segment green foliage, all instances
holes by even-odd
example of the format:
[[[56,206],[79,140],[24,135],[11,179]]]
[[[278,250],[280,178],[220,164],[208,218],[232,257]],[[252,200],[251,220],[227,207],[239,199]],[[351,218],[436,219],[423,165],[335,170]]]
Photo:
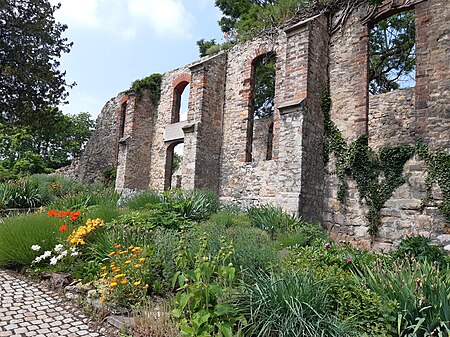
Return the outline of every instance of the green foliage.
[[[231,261],[239,271],[252,270],[266,270],[279,262],[276,249],[273,243],[265,232],[260,229],[251,227],[247,223],[243,226],[239,224],[229,226],[211,221],[197,226],[198,231],[204,231],[208,233],[210,237],[208,241],[208,245],[209,253],[212,254],[220,249],[220,238],[222,237],[233,243],[235,254],[231,257]]]
[[[420,262],[406,259],[396,262],[392,265],[380,265],[372,270],[366,267],[365,271],[367,286],[378,294],[384,301],[395,303],[394,318],[392,324],[394,328],[393,334],[400,337],[405,336],[417,337],[430,336],[443,336],[448,337],[450,332],[450,274],[449,269],[440,269],[437,265],[424,261]]]
[[[138,98],[141,98],[145,90],[149,91],[150,99],[155,107],[159,103],[161,92],[161,87],[162,75],[158,73],[154,73],[142,79],[135,80],[131,85],[130,89],[135,91]]]
[[[197,190],[190,192],[183,192],[179,190],[170,190],[163,193],[162,198],[163,196],[162,210],[174,212],[186,219],[196,221],[206,220],[210,215],[218,210],[219,206],[219,201],[217,195],[213,192],[206,190]]]
[[[230,260],[234,252],[233,246],[221,239],[221,247],[216,255],[209,256],[207,246],[207,236],[205,232],[199,240],[199,249],[191,261],[192,255],[187,251],[184,239],[180,240],[177,259],[177,266],[180,271],[175,274],[173,285],[177,287],[175,307],[172,311],[172,315],[179,321],[183,337],[205,336],[232,337],[234,332],[239,328],[240,319],[230,304],[226,301],[231,295],[233,291],[232,287],[235,280],[235,269]]]
[[[269,205],[265,205],[257,207],[250,207],[248,210],[248,214],[250,218],[251,224],[256,227],[264,230],[268,232],[272,239],[275,239],[276,235],[293,229],[298,226],[302,224],[302,222],[298,217],[291,215],[287,213],[280,207],[273,206]]]
[[[143,211],[138,211],[124,214],[117,219],[116,223],[119,225],[131,225],[137,227],[144,227],[150,229],[158,227],[162,227],[170,229],[174,229],[178,230],[190,227],[192,226],[192,222],[181,216],[177,213],[172,211],[167,211],[159,207],[157,207],[152,209]]]
[[[138,210],[147,208],[151,208],[161,203],[162,199],[161,195],[157,192],[149,190],[146,190],[136,194],[129,199],[128,199],[124,205],[126,207],[133,210]]]
[[[370,33],[369,44],[369,92],[373,94],[385,93],[403,87],[410,85],[414,82],[415,77],[413,73],[415,69],[415,19],[413,10],[396,14],[385,19],[375,24]]]
[[[327,237],[323,228],[318,224],[310,224],[305,222],[301,222],[298,226],[284,233],[279,234],[276,240],[276,244],[280,249],[284,248],[295,247],[309,246],[314,244],[318,240],[326,240]]]
[[[0,29],[2,37],[0,43],[0,96],[9,98],[0,100],[0,123],[27,125],[32,125],[40,120],[41,113],[51,106],[55,106],[64,101],[67,95],[66,88],[70,87],[65,80],[65,72],[61,72],[58,68],[61,54],[69,52],[72,45],[62,35],[68,26],[55,22],[54,13],[60,5],[52,6],[48,0],[35,0],[31,2],[27,0],[18,0],[16,1],[2,1],[0,8]]]
[[[31,249],[32,245],[37,245],[41,246],[43,250],[52,250],[56,244],[67,237],[67,234],[58,232],[59,225],[55,219],[50,217],[45,214],[26,214],[3,219],[0,223],[0,267],[22,267],[29,266],[36,256],[36,252]]]
[[[214,39],[209,40],[201,39],[196,42],[196,43],[199,49],[200,58],[201,57],[203,57],[209,55],[208,51],[213,47],[217,46],[216,40]]]
[[[110,186],[114,187],[117,173],[117,167],[116,167],[113,165],[107,168],[102,171],[102,181],[105,186],[110,187]]]
[[[9,172],[9,177],[14,177],[40,173],[48,173],[53,170],[69,164],[72,159],[80,155],[86,143],[90,137],[94,126],[94,122],[88,113],[83,112],[76,115],[65,115],[59,110],[55,108],[47,110],[33,126],[23,126],[0,124],[0,167],[2,172]]]
[[[0,183],[0,208],[34,208],[40,206],[44,202],[42,195],[40,195],[38,185],[36,180],[31,177],[22,179],[16,182],[4,183]]]
[[[423,236],[418,236],[414,237],[410,237],[402,240],[398,247],[394,251],[390,252],[393,257],[398,259],[402,259],[406,257],[415,259],[419,261],[428,260],[426,261],[439,263],[441,266],[445,266],[445,257],[446,255],[441,248],[436,246],[430,245],[431,240]]]
[[[274,112],[275,84],[276,66],[275,68],[276,59],[275,54],[269,53],[260,58],[254,65],[255,69],[255,73],[254,77],[255,81],[254,88],[254,96],[252,104],[252,108],[254,113],[254,117],[261,118],[273,116]]]
[[[322,110],[324,114],[324,160],[326,165],[328,163],[330,154],[334,154],[335,158],[335,171],[340,183],[338,189],[338,199],[342,202],[344,201],[347,188],[347,178],[353,179],[356,183],[361,200],[364,200],[369,209],[366,215],[369,222],[369,232],[372,236],[376,236],[381,219],[380,211],[383,206],[397,188],[407,181],[402,172],[404,165],[414,154],[416,150],[414,146],[403,145],[392,147],[384,147],[380,149],[378,153],[368,146],[368,135],[363,135],[348,146],[341,133],[337,127],[333,122],[330,115],[331,103],[328,92],[322,95]]]
[[[438,184],[443,194],[443,201],[439,204],[439,208],[448,222],[450,222],[450,153],[443,151],[430,152],[424,143],[419,143],[417,146],[417,152],[422,159],[424,159],[427,165],[428,174],[426,183],[428,188],[428,198],[431,199],[431,189],[434,184]]]
[[[343,322],[339,321],[333,312],[329,288],[325,282],[315,280],[309,272],[296,272],[288,270],[278,273],[254,273],[250,282],[242,285],[242,293],[238,295],[234,303],[236,310],[248,320],[248,326],[244,328],[245,336],[274,336],[285,337],[296,336],[315,337],[324,336],[335,337],[353,336],[352,330]]]

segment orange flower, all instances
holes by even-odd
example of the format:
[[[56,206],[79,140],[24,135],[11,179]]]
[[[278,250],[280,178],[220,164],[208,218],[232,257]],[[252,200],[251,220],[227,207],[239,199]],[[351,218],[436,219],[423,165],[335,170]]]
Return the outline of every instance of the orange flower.
[[[122,284],[126,284],[128,281],[126,279],[122,279],[120,283]]]
[[[58,212],[55,210],[49,210],[47,214],[52,217],[57,215]]]
[[[102,303],[106,300],[103,298],[104,297],[100,298],[100,302]]]
[[[62,232],[66,231],[68,228],[69,227],[65,224],[59,227],[59,231]]]
[[[66,215],[64,211],[60,211],[58,212],[57,213],[57,217],[60,218],[64,218]]]
[[[73,216],[79,217],[81,214],[79,211],[74,211],[70,214]]]

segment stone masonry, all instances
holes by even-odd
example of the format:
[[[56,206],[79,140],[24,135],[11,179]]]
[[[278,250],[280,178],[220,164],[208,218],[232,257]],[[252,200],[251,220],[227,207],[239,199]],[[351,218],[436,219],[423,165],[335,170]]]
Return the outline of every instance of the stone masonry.
[[[369,237],[365,205],[360,202],[355,186],[350,182],[347,200],[343,204],[337,200],[337,177],[330,173],[334,169],[323,165],[323,113],[321,109],[321,95],[328,89],[332,99],[331,117],[348,143],[367,133],[371,148],[409,144],[422,140],[433,150],[450,151],[450,8],[448,0],[393,0],[371,9],[362,3],[349,12],[323,13],[292,24],[271,38],[259,38],[238,44],[228,50],[163,74],[160,102],[156,107],[145,93],[141,98],[131,91],[122,92],[106,104],[97,122],[97,132],[89,143],[82,158],[78,174],[84,181],[94,181],[106,167],[117,166],[116,190],[131,191],[149,188],[160,191],[172,187],[172,160],[175,146],[183,143],[183,154],[181,188],[187,190],[206,188],[215,191],[223,202],[239,201],[243,206],[268,203],[279,206],[310,221],[321,222],[335,238],[348,241],[365,248],[388,249],[408,235],[425,235],[450,249],[450,226],[435,205],[424,205],[426,169],[420,158],[414,157],[405,166],[408,182],[396,190],[382,210],[382,225],[376,238]],[[370,29],[377,21],[404,10],[414,10],[416,26],[416,87],[373,96],[368,94],[368,42]],[[254,119],[251,110],[254,86],[254,70],[256,61],[265,55],[276,56],[275,113],[273,117]],[[181,92],[189,85],[188,119],[180,122],[179,113]],[[444,196],[436,187],[433,192],[438,203]]]

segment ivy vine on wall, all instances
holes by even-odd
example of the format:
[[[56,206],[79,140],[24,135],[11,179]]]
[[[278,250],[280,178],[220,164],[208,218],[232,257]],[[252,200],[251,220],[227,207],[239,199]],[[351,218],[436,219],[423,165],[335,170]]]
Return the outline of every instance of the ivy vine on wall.
[[[434,183],[438,184],[443,192],[444,200],[439,206],[446,219],[450,222],[450,154],[443,151],[430,152],[425,144],[421,143],[417,145],[403,145],[380,148],[378,152],[372,149],[368,143],[368,135],[363,135],[350,144],[346,142],[335,123],[331,119],[330,113],[331,107],[330,95],[326,92],[322,96],[322,109],[324,116],[324,147],[323,152],[324,164],[327,165],[331,154],[335,157],[335,173],[339,181],[337,195],[339,201],[344,202],[348,187],[347,179],[355,180],[361,201],[365,202],[368,208],[367,217],[369,224],[369,234],[376,237],[381,221],[380,212],[386,202],[397,188],[406,182],[407,178],[403,174],[404,165],[416,153],[426,162],[428,173],[427,184],[429,192],[429,198],[431,198],[431,188]]]
[[[157,106],[160,98],[161,93],[161,89],[162,75],[158,73],[154,73],[144,78],[133,81],[131,85],[130,89],[135,91],[138,99],[141,99],[144,91],[148,90],[153,105]]]

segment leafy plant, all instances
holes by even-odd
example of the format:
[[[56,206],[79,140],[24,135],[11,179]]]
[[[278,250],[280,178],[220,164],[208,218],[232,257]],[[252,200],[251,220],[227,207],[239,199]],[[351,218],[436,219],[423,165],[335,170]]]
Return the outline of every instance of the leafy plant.
[[[436,246],[430,245],[431,240],[423,236],[416,236],[403,239],[399,245],[391,254],[395,258],[399,259],[408,258],[414,258],[419,261],[426,260],[430,262],[436,262],[442,265],[440,266],[445,266],[445,254],[442,249]]]
[[[156,205],[161,204],[162,200],[161,195],[157,192],[150,190],[146,190],[136,194],[127,200],[124,206],[130,209],[134,210],[138,210],[151,208]]]
[[[234,253],[232,245],[221,241],[222,245],[217,254],[212,257],[208,255],[207,244],[207,237],[205,233],[199,240],[199,248],[192,261],[190,255],[186,248],[185,241],[181,238],[179,248],[179,254],[177,258],[177,265],[180,271],[175,274],[174,283],[177,287],[175,307],[172,311],[172,315],[179,321],[182,335],[186,337],[205,336],[231,337],[239,327],[240,319],[232,307],[226,301],[232,293],[232,287],[235,280],[235,269],[229,260]],[[193,268],[189,268],[192,262]]]
[[[379,295],[385,302],[392,302],[396,304],[395,310],[396,318],[394,322],[396,336],[411,336],[415,337],[430,336],[449,336],[450,328],[450,273],[448,269],[441,269],[438,265],[423,261],[419,262],[414,260],[406,259],[402,261],[397,261],[391,265],[379,264],[375,269],[365,268],[365,278],[368,287]]]
[[[307,272],[295,272],[288,269],[280,273],[255,273],[251,275],[251,281],[242,285],[242,292],[236,298],[234,305],[237,311],[247,319],[249,325],[244,328],[244,336],[275,336],[284,337],[297,336],[312,337],[321,336],[335,337],[354,336],[353,331],[343,322],[339,321],[333,312],[329,288],[324,281],[317,281]]]
[[[301,224],[301,220],[297,217],[287,213],[280,207],[273,206],[269,205],[264,205],[259,207],[252,207],[248,209],[248,214],[250,218],[251,224],[256,227],[264,230],[268,232],[272,239],[275,239],[275,236],[280,233],[285,233],[285,232],[293,229]]]

